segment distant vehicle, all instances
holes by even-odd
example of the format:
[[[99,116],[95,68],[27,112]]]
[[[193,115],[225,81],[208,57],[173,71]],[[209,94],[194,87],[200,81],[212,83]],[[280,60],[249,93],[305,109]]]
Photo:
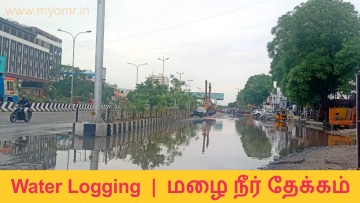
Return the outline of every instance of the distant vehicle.
[[[262,109],[256,109],[253,111],[253,115],[258,119],[260,119],[262,114],[264,113],[264,110]]]
[[[262,121],[271,120],[273,119],[274,121],[276,118],[276,113],[272,110],[265,110],[260,116],[262,117],[260,117]]]
[[[190,117],[199,116],[201,118],[206,116],[207,114],[207,112],[205,108],[203,107],[198,107],[197,109],[193,111],[190,115]]]
[[[217,113],[215,112],[217,111],[210,109],[208,109],[207,111],[207,115],[211,116]]]

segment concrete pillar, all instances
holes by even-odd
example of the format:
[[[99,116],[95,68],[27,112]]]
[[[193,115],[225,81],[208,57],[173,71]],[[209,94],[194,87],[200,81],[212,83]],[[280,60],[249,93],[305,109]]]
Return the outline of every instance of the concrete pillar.
[[[127,123],[129,122],[126,121],[124,122],[123,123],[123,132],[129,131],[128,130],[128,124]]]
[[[118,134],[122,133],[123,122],[120,122],[118,125]]]

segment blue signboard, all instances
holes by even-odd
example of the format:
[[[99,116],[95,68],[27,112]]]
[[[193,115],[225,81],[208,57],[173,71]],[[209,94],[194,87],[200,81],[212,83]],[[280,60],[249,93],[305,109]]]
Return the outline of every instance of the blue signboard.
[[[0,56],[0,73],[5,73],[6,69],[6,57],[1,55]]]

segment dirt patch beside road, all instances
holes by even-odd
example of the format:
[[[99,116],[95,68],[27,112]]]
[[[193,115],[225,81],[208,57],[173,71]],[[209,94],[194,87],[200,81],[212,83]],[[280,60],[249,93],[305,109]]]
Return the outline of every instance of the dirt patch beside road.
[[[355,170],[357,167],[357,157],[356,146],[351,146],[324,147],[316,147],[305,149],[304,151],[290,155],[289,156],[279,160],[271,163],[265,167],[259,169],[266,170]]]

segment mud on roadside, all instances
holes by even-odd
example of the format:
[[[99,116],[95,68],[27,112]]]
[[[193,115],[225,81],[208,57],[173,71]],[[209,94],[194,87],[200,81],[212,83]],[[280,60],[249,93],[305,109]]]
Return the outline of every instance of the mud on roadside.
[[[288,156],[277,161],[272,162],[266,166],[258,169],[263,170],[357,170],[357,159],[356,144],[351,146],[322,147],[315,147],[306,149],[298,153],[295,153]]]

